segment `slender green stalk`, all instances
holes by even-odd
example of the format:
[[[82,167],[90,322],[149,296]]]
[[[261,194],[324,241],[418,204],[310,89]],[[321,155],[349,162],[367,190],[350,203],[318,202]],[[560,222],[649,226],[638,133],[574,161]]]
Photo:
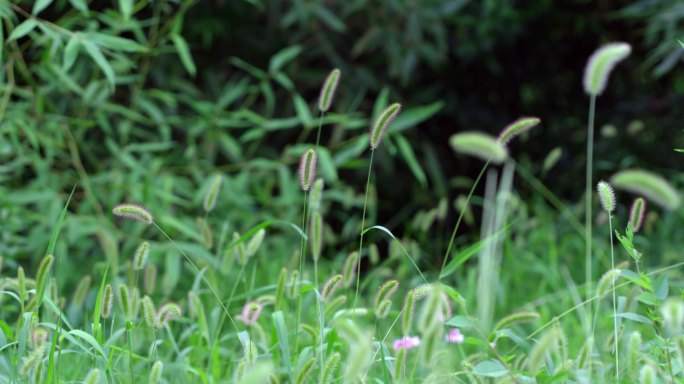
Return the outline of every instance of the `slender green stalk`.
[[[615,286],[615,279],[613,279],[612,284],[613,313],[614,331],[615,364],[615,379],[617,384],[619,377],[619,345],[617,323],[616,291]],[[612,215],[609,211],[609,229],[611,252],[611,267],[614,271],[615,268],[614,255],[613,239],[612,220]]]
[[[596,98],[596,95],[590,95],[590,101],[588,123],[588,129],[586,163],[585,188],[585,280],[587,287],[587,299],[591,298],[593,293],[592,286],[592,219],[592,181],[593,167],[594,125]],[[587,318],[585,322],[585,331],[591,322],[590,311],[587,311]]]
[[[371,176],[374,153],[375,149],[371,149],[371,153],[368,170],[367,180],[366,184],[361,227],[359,245],[359,260],[357,261],[356,282],[355,293],[353,305],[353,312],[354,314],[356,309],[357,303],[360,280],[360,268],[362,256],[363,239],[365,226],[365,221],[369,188]]]
[[[201,274],[202,279],[211,291],[222,308],[224,312],[229,319],[236,331],[239,332],[237,325],[230,314],[228,309],[222,301],[216,290],[206,277],[205,274]],[[183,250],[178,245],[175,241],[168,236],[168,234],[159,227],[156,222],[153,221],[152,224],[165,236],[184,257],[188,261],[198,274],[200,274],[200,270],[197,266]]]
[[[304,255],[306,251],[307,240],[309,239],[310,235],[307,231],[309,218],[308,201],[307,197],[308,195],[308,191],[304,190],[304,196],[302,218],[303,221],[302,226],[303,233],[307,234],[307,238],[302,237],[300,243],[299,266],[299,273],[298,278],[302,280],[303,276]],[[299,328],[301,320],[301,310],[303,303],[303,299],[301,293],[301,287],[298,293],[297,318],[295,333],[295,350],[298,350],[299,332]]]
[[[322,121],[325,114],[325,112],[321,111],[319,115],[319,123],[318,127],[315,148],[315,152],[318,159],[318,153],[322,128]],[[314,283],[317,288],[319,283],[318,278],[318,266],[317,259],[314,259]],[[305,201],[305,204],[307,204],[307,201]]]
[[[455,240],[456,234],[468,205],[473,194],[475,190],[486,170],[491,161],[490,158],[484,165],[472,186],[468,194],[466,199],[464,208],[460,212],[453,230],[450,239],[443,261],[438,280],[441,280],[441,277],[447,264],[451,249]]]

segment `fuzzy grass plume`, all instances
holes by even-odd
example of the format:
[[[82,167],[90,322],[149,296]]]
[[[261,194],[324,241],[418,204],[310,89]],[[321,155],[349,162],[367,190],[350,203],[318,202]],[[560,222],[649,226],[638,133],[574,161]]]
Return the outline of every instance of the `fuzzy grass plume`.
[[[675,210],[681,203],[680,193],[664,178],[652,172],[638,169],[622,170],[614,175],[610,178],[611,183],[618,189],[627,191],[641,196],[667,210]]]
[[[485,161],[490,161],[496,164],[500,164],[504,162],[508,156],[508,151],[501,141],[485,133],[479,132],[463,132],[450,136],[449,143],[453,150],[460,153],[478,158]]]

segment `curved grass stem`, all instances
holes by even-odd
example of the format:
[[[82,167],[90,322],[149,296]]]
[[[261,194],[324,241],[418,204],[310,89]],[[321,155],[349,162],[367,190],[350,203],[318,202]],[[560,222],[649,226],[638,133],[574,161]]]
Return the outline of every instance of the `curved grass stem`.
[[[357,264],[356,279],[355,294],[353,304],[353,312],[354,314],[357,306],[358,295],[360,280],[360,270],[362,255],[363,241],[365,225],[365,221],[367,205],[369,188],[372,170],[372,167],[375,149],[371,149],[371,153],[368,170],[363,209],[359,244],[358,259]]]

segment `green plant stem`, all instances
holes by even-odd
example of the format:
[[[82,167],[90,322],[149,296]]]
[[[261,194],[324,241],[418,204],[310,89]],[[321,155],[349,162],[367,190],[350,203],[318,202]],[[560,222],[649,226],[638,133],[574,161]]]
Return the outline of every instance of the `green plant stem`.
[[[613,315],[614,329],[614,337],[615,359],[615,379],[617,384],[619,377],[619,344],[617,324],[617,316],[615,279],[613,279],[612,282]],[[609,223],[609,228],[611,256],[611,268],[615,270],[614,254],[613,239],[612,220],[612,216],[610,212],[608,213]]]
[[[364,235],[366,210],[367,208],[368,194],[371,176],[373,160],[374,156],[374,149],[371,149],[371,153],[368,170],[363,209],[359,244],[359,248],[357,264],[356,279],[356,283],[352,314],[355,314],[357,304],[359,287],[360,281],[360,270],[362,255],[363,239]]]
[[[316,142],[315,147],[315,152],[318,159],[320,139],[322,128],[322,121],[325,114],[325,112],[321,111],[319,115],[319,122],[317,132]],[[318,278],[318,266],[317,259],[314,259],[314,283],[317,288],[319,283]],[[322,360],[319,364],[323,364]],[[307,203],[306,201],[305,204]]]
[[[303,233],[306,233],[306,240],[303,236],[300,242],[299,265],[299,272],[298,279],[302,282],[303,276],[304,255],[306,251],[306,245],[310,235],[308,232],[309,211],[307,206],[308,198],[307,200],[308,191],[304,191],[304,196],[302,218],[303,221],[302,226]],[[301,294],[301,283],[299,286],[297,312],[297,319],[295,331],[295,350],[298,350],[299,330],[301,319],[301,310],[303,303],[303,298]]]
[[[588,124],[586,155],[585,195],[585,281],[587,285],[587,299],[591,298],[592,292],[592,262],[592,197],[592,179],[593,169],[594,123],[595,115],[596,95],[591,95],[590,100]],[[585,322],[585,331],[591,322],[590,311],[587,311],[587,318]]]
[[[130,330],[127,325],[126,329],[127,336],[128,342],[128,355],[129,353],[128,365],[130,381],[130,383],[134,383],[133,371],[132,362],[133,357],[132,356],[132,335]]]
[[[439,276],[440,281],[447,263],[455,238],[456,234],[475,189],[479,183],[487,168],[491,161],[491,158],[484,165],[472,186],[468,194],[463,208],[459,214],[458,218],[451,235],[450,239],[443,261]]]
[[[212,292],[219,304],[222,308],[224,312],[234,327],[236,332],[239,332],[237,325],[230,314],[229,311],[222,301],[216,290],[206,277],[205,274],[202,274],[197,266],[190,258],[180,247],[176,242],[172,239],[158,226],[156,222],[151,223],[164,235],[185,258],[188,261],[198,274],[200,274],[204,282]]]

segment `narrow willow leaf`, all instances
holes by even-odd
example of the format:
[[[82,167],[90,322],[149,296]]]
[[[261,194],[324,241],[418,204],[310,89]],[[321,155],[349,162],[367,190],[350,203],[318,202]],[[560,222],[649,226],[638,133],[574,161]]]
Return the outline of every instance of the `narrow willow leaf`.
[[[617,64],[627,58],[631,52],[631,45],[621,42],[616,42],[607,44],[598,49],[591,55],[585,68],[583,83],[585,92],[590,95],[597,96],[601,94],[605,89],[611,72]]]
[[[14,29],[7,39],[8,42],[11,41],[22,38],[35,29],[38,23],[34,18],[27,19],[16,27]]]
[[[666,180],[660,176],[648,171],[636,169],[624,170],[613,175],[610,180],[612,184],[615,188],[627,191],[642,196],[648,200],[668,210],[674,210],[680,205],[681,199],[678,191]]]
[[[105,75],[111,88],[115,88],[116,84],[115,72],[110,64],[102,53],[100,49],[97,45],[90,41],[84,40],[82,44],[88,54],[102,71]]]
[[[463,132],[451,136],[449,142],[454,151],[467,155],[476,157],[485,161],[490,161],[496,164],[501,164],[508,156],[508,151],[497,139],[485,133],[479,132]]]

